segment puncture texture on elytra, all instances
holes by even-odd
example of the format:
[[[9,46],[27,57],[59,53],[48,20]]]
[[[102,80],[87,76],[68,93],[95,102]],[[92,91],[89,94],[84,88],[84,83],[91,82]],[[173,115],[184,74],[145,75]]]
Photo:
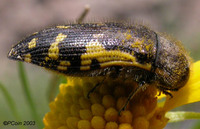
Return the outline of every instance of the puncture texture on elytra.
[[[185,85],[189,76],[189,64],[188,57],[185,51],[178,42],[156,32],[143,25],[128,25],[121,23],[115,23],[112,22],[108,23],[94,23],[72,24],[53,27],[37,32],[21,41],[11,49],[8,55],[11,59],[23,61],[41,66],[54,71],[70,76],[91,76],[89,77],[100,76],[123,77],[141,83],[156,83],[157,88],[167,94],[169,90],[177,90]]]

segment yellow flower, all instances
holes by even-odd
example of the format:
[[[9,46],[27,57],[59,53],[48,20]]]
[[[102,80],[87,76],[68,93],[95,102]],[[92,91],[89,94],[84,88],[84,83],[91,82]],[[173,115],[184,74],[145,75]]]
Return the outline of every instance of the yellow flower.
[[[198,95],[200,92],[200,61],[195,63],[194,63],[191,69],[190,78],[187,84],[177,92],[172,92],[173,98],[167,96],[165,101],[162,106],[158,101],[157,90],[155,86],[150,86],[136,94],[131,100],[128,105],[125,111],[122,111],[119,116],[119,111],[123,106],[126,101],[128,94],[138,85],[128,80],[116,80],[106,79],[106,81],[93,92],[91,93],[89,99],[87,96],[89,91],[98,83],[102,81],[102,78],[67,78],[67,84],[60,84],[60,92],[53,102],[49,104],[51,111],[46,114],[43,120],[45,127],[44,129],[139,129],[160,129],[164,128],[167,123],[169,119],[165,115],[168,111],[176,107],[186,104],[195,102],[200,101],[200,96]]]

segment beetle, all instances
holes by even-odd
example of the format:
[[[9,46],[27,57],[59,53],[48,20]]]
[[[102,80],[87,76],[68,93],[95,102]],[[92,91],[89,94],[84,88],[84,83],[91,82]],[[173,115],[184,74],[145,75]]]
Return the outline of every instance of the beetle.
[[[68,76],[86,76],[90,77],[103,76],[109,76],[115,78],[122,77],[138,82],[138,87],[128,96],[128,102],[137,92],[137,91],[147,84],[155,83],[157,88],[164,93],[172,96],[170,91],[176,91],[185,85],[189,77],[190,71],[189,67],[190,67],[189,57],[179,41],[174,40],[163,34],[158,33],[143,25],[135,24],[132,25],[123,23],[108,22],[106,23],[87,23],[63,25],[45,29],[35,33],[22,40],[11,49],[8,55],[8,58],[35,64]],[[126,105],[122,108],[125,109]]]

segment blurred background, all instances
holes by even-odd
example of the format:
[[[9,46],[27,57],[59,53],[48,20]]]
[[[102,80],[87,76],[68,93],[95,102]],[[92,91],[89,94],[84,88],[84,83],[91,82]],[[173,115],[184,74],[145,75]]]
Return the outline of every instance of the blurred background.
[[[34,120],[32,116],[25,96],[24,96],[19,77],[17,62],[8,59],[7,54],[10,48],[23,38],[35,32],[50,26],[67,24],[76,21],[84,10],[86,6],[90,6],[90,10],[84,21],[104,21],[108,18],[119,18],[135,20],[149,26],[156,31],[161,32],[165,32],[175,37],[183,43],[185,47],[190,53],[191,57],[196,61],[200,59],[200,0],[174,0],[172,1],[166,0],[103,0],[99,1],[95,0],[0,0],[0,81],[8,91],[16,104],[16,106],[22,120]],[[49,110],[48,104],[49,102],[49,87],[52,83],[52,73],[38,67],[36,67],[30,64],[25,64],[32,97],[36,106],[41,122],[43,117]],[[1,91],[0,92],[0,128],[12,129],[17,127],[10,126],[8,127],[2,125],[2,121],[9,120],[15,120],[15,119]],[[187,120],[187,121],[169,124],[164,129],[175,129],[179,128],[184,129],[195,129],[200,128],[200,120]],[[200,112],[200,103],[194,103],[182,107],[176,110],[196,111]],[[38,126],[30,126],[30,129],[36,129]]]

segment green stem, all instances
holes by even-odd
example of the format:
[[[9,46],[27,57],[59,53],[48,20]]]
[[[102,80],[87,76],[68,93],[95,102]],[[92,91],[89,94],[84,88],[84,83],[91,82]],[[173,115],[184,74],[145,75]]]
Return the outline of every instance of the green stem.
[[[86,5],[84,10],[80,16],[79,17],[77,21],[78,23],[82,23],[84,19],[88,13],[90,9],[89,5]]]
[[[49,103],[54,100],[55,97],[57,92],[58,92],[58,90],[59,84],[64,83],[66,83],[66,77],[61,76],[53,74],[52,74],[49,84],[48,99]]]
[[[200,119],[200,113],[194,112],[190,112],[178,111],[176,112],[168,112],[166,113],[166,117],[170,119],[169,122],[176,122],[185,120],[190,119]]]
[[[41,128],[39,129],[43,128],[42,120],[39,118],[37,111],[32,98],[31,95],[31,93],[29,87],[27,78],[26,78],[27,76],[25,72],[24,67],[22,63],[23,62],[19,62],[18,66],[19,68],[20,79],[23,87],[25,96],[27,96],[24,98],[26,98],[31,110],[31,113],[33,117],[34,120],[35,118],[38,128]]]
[[[49,95],[48,99],[49,103],[54,100],[55,96],[56,96],[56,92],[58,88],[59,76],[55,75],[52,75],[51,78],[49,85],[49,88],[48,97]]]
[[[7,103],[8,103],[8,105],[10,108],[12,113],[17,121],[21,121],[21,119],[17,111],[16,105],[8,91],[6,90],[5,86],[2,86],[4,85],[0,83],[0,89],[1,89],[3,94],[5,98]],[[19,126],[20,129],[25,129],[27,128],[23,126]]]

